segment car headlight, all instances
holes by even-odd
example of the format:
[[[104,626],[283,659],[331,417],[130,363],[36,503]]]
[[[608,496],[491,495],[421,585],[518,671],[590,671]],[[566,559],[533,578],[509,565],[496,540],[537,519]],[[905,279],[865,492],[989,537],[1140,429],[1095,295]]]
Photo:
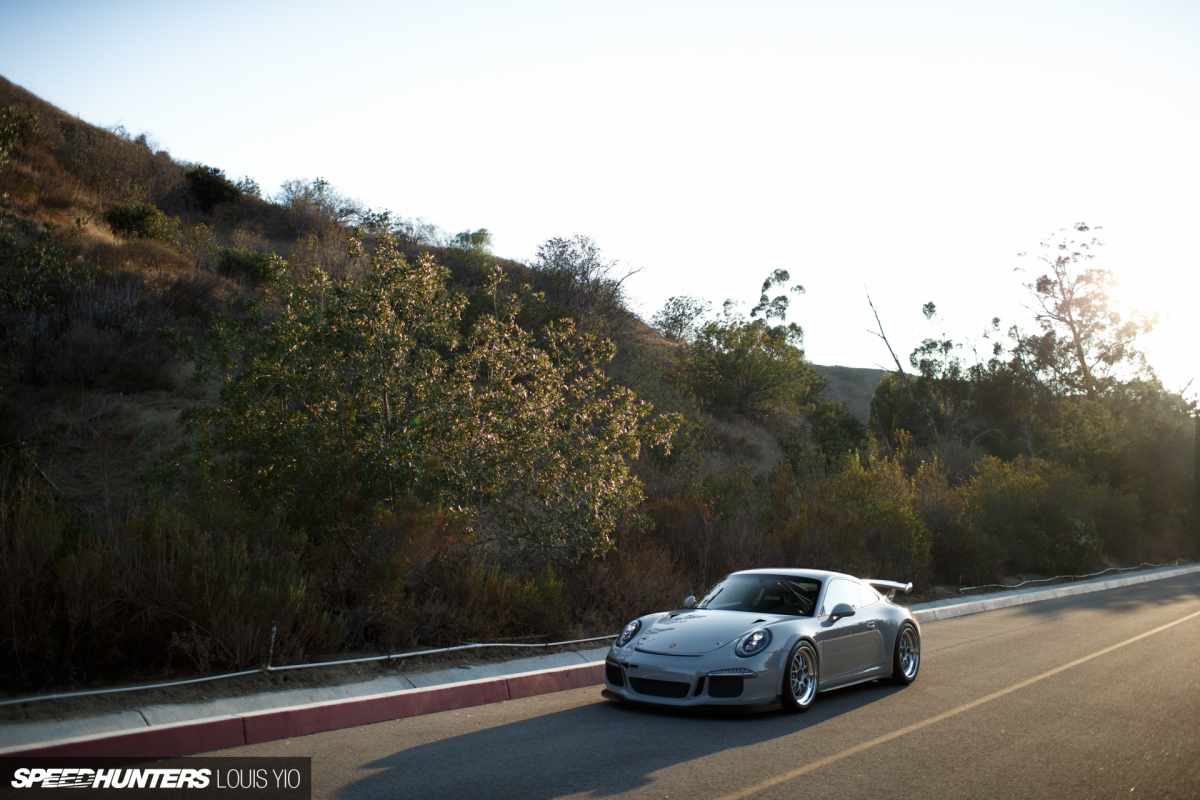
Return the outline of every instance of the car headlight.
[[[747,657],[753,656],[762,652],[770,644],[772,637],[770,630],[766,629],[757,629],[743,637],[736,647],[735,652],[738,656]]]
[[[626,625],[617,640],[616,647],[623,647],[627,645],[638,632],[641,626],[640,620],[635,620]]]

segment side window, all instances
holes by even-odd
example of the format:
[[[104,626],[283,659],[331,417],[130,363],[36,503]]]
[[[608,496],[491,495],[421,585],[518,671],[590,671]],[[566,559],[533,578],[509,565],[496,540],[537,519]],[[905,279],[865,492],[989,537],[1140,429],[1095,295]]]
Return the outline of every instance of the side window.
[[[842,603],[846,603],[857,609],[861,603],[855,585],[843,579],[834,579],[829,584],[822,607],[821,616],[828,616],[834,607]]]
[[[880,600],[881,596],[871,587],[864,584],[860,584],[855,586],[860,597],[859,605],[855,608],[860,608],[868,606]]]

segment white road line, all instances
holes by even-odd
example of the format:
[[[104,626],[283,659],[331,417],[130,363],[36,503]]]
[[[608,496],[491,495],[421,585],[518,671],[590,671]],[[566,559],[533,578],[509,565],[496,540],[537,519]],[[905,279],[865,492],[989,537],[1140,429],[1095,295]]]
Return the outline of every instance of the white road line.
[[[835,754],[787,772],[723,797],[718,800],[739,800],[818,769],[960,714],[1104,655],[1179,624],[1200,616],[1200,610],[1179,619],[1053,669],[971,702],[847,749]]]

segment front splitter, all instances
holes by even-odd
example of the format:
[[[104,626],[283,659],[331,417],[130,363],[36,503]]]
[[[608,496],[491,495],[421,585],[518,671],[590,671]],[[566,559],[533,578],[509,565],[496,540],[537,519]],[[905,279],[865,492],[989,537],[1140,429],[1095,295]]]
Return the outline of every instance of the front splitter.
[[[782,705],[778,700],[749,704],[709,703],[700,703],[685,705],[679,705],[631,698],[614,691],[606,687],[601,692],[602,696],[610,700],[630,705],[658,709],[667,709],[679,711],[688,711],[701,710],[706,712],[725,711],[736,713],[752,713],[782,709]]]

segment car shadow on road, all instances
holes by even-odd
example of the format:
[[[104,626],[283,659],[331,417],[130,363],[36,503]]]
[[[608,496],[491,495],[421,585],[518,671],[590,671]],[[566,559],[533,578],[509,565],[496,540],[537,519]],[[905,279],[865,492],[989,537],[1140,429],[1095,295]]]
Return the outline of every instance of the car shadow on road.
[[[875,682],[822,694],[808,712],[796,715],[773,711],[742,715],[723,711],[682,711],[601,701],[409,748],[360,767],[375,772],[341,789],[341,797],[437,798],[517,798],[541,800],[580,794],[603,798],[648,786],[658,771],[735,749],[789,736],[880,701],[902,688]],[[806,755],[798,750],[793,757],[800,760]]]

